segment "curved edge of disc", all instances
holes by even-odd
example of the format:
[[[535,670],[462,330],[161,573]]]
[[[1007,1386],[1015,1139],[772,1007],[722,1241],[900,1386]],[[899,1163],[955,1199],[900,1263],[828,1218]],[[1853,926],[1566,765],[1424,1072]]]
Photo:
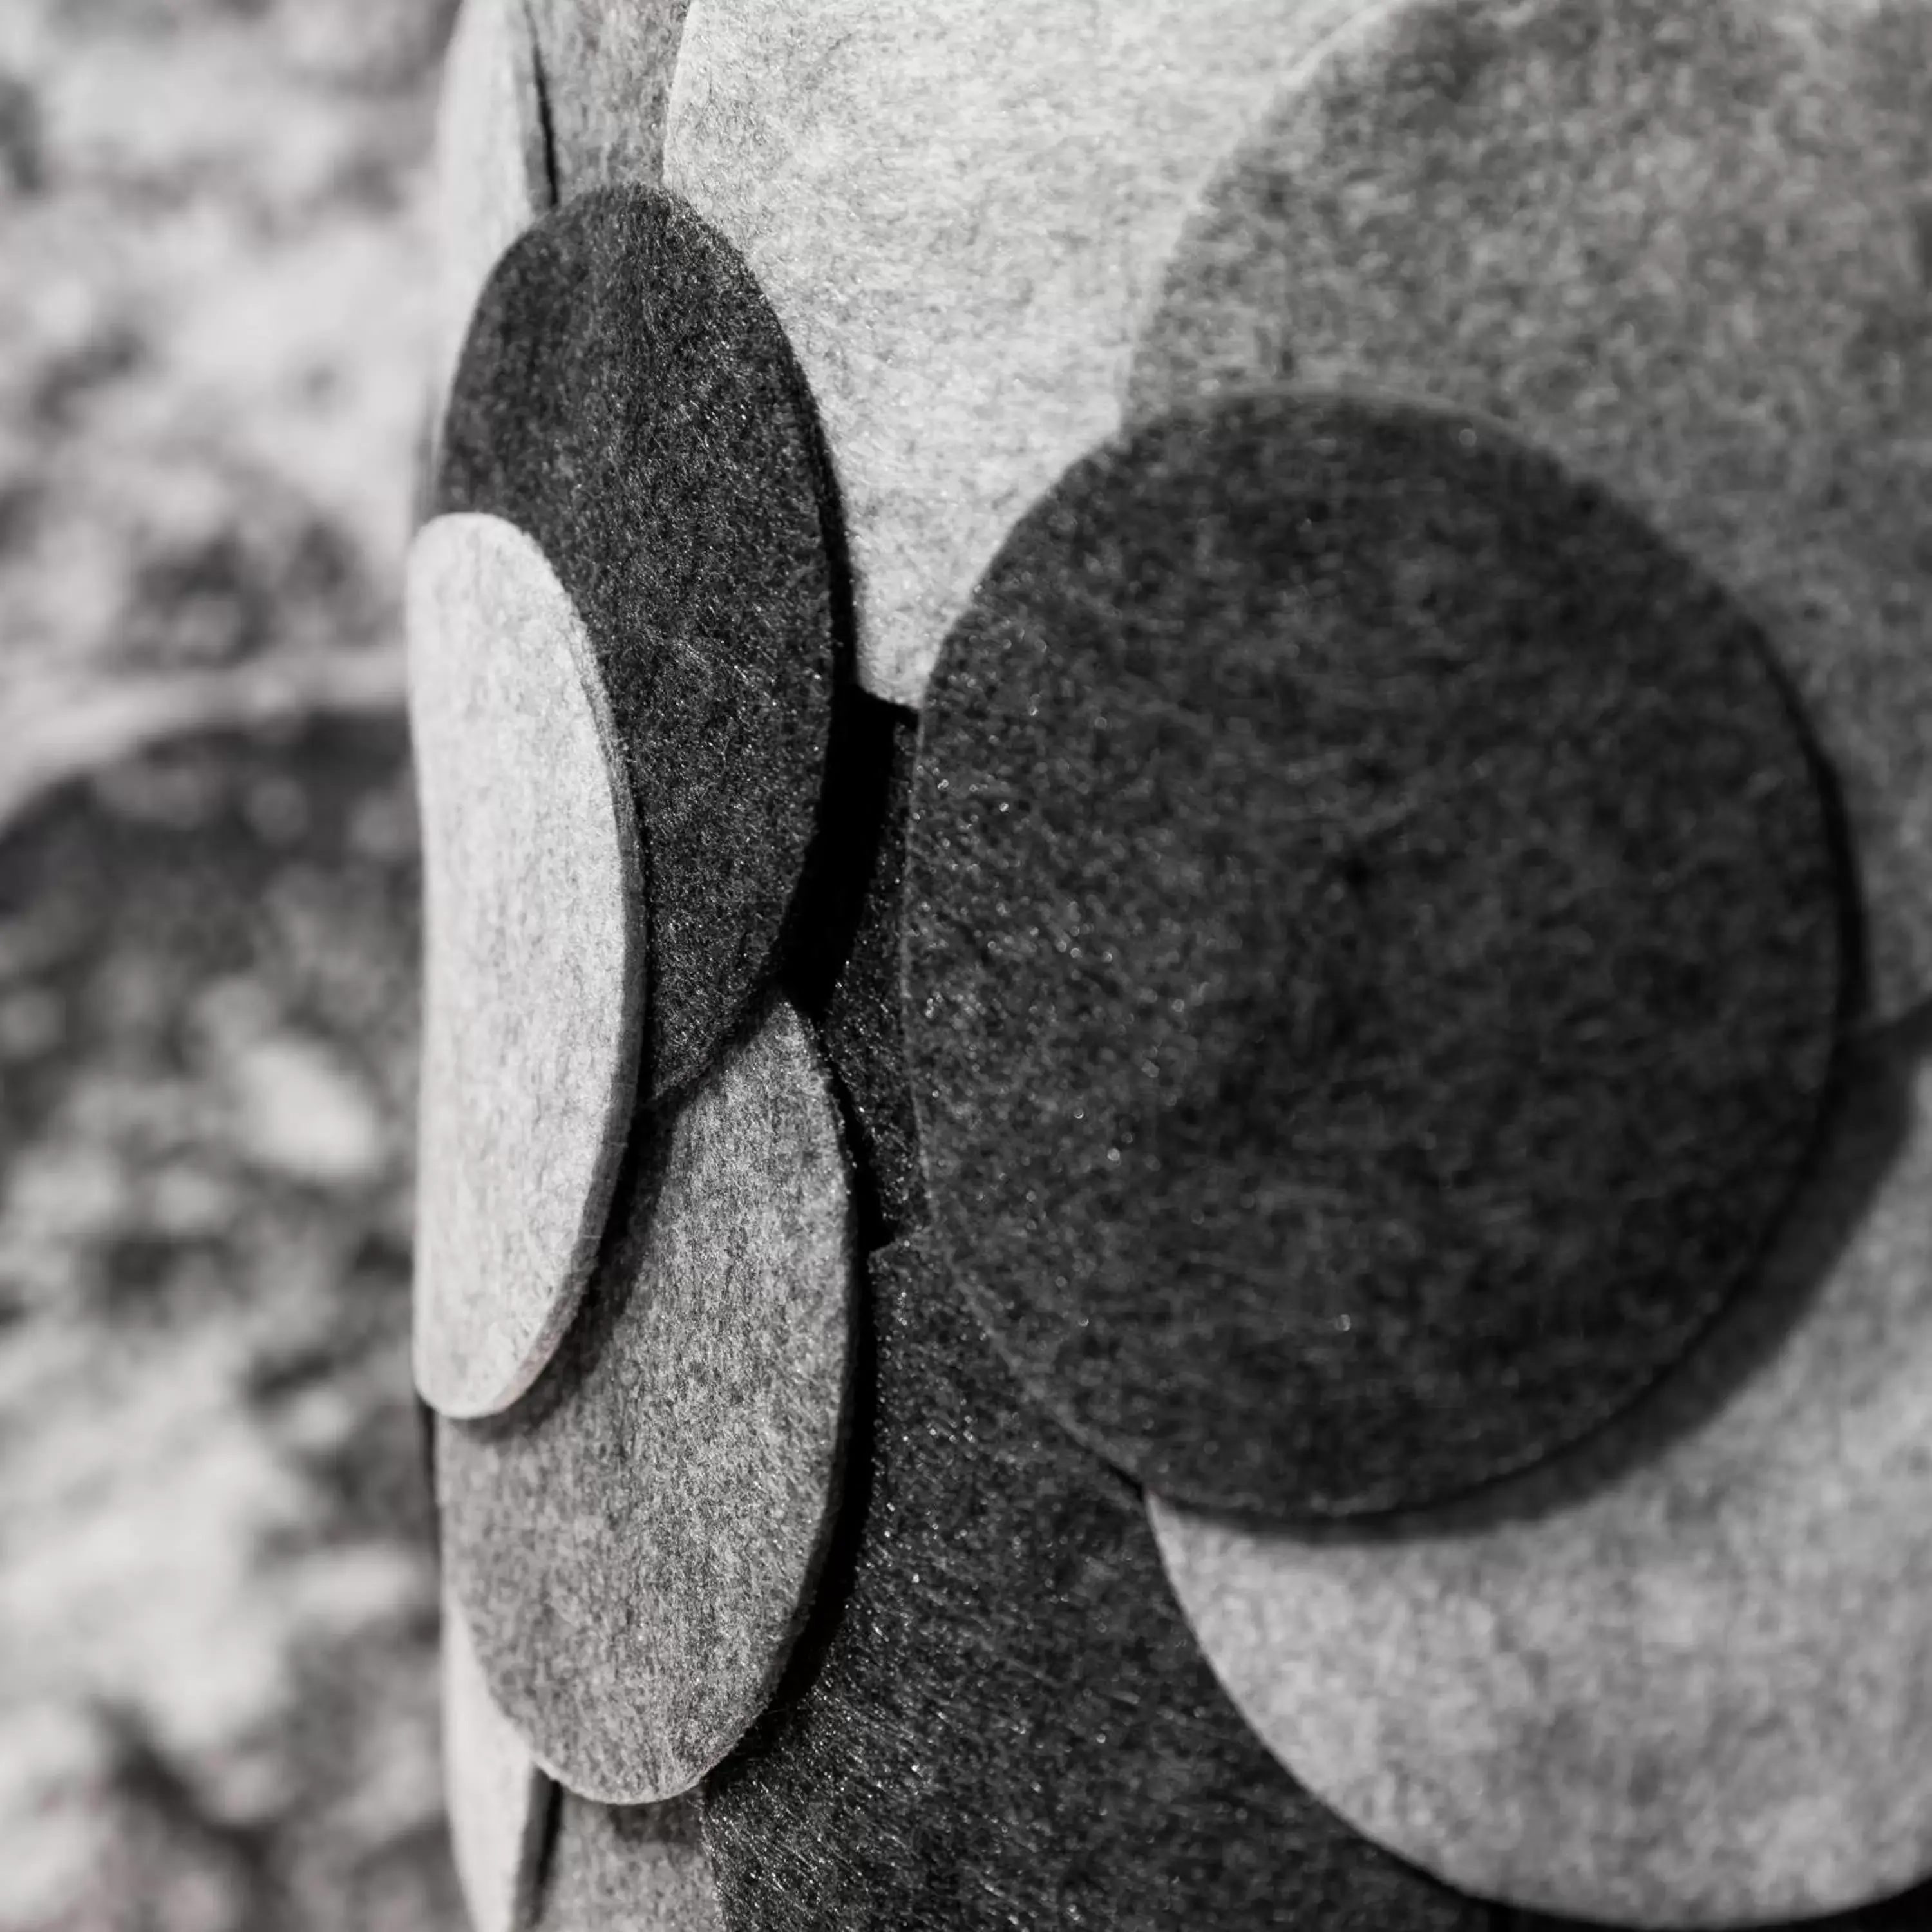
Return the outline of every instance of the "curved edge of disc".
[[[436,251],[435,409],[440,418],[477,298],[501,254],[554,202],[533,32],[522,0],[464,0],[454,24],[446,58],[434,140],[434,208]]]
[[[541,1768],[578,1798],[627,1808],[682,1797],[731,1752],[766,1711],[811,1612],[843,1498],[857,1324],[857,1209],[830,1073],[805,1022],[783,1000],[662,1123],[654,1160],[603,1261],[588,1308],[526,1406],[495,1422],[438,1421],[436,1472],[452,1587],[470,1610],[484,1676]]]
[[[502,520],[466,512],[436,518],[416,538],[409,566],[410,700],[424,834],[426,1003],[420,1108],[414,1363],[423,1398],[446,1416],[470,1419],[501,1412],[527,1390],[550,1359],[574,1315],[594,1264],[626,1143],[642,1041],[646,924],[638,830],[606,700],[581,622],[536,544]]]
[[[1546,1469],[1456,1508],[1372,1532],[1274,1531],[1149,1497],[1148,1510],[1169,1586],[1229,1700],[1285,1768],[1359,1832],[1468,1894],[1563,1918],[1661,1929],[1778,1924],[1872,1909],[1932,1876],[1932,1010],[1862,1049],[1829,1150],[1775,1244],[1759,1287],[1644,1408]]]
[[[552,1788],[488,1689],[460,1606],[446,1586],[442,1602],[442,1744],[450,1840],[458,1882],[475,1932],[522,1932],[534,1903],[542,1842],[553,1797]]]

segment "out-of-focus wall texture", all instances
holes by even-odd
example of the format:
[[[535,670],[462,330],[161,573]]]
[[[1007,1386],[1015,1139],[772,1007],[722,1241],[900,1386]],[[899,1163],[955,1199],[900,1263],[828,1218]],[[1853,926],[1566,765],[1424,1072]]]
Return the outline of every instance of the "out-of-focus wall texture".
[[[436,1590],[420,1436],[407,1379],[406,1308],[417,934],[415,823],[400,710],[400,569],[424,400],[430,278],[426,161],[450,0],[0,0],[0,1932],[276,1932],[281,1928],[435,1930],[458,1922],[442,1834],[435,1683]]]

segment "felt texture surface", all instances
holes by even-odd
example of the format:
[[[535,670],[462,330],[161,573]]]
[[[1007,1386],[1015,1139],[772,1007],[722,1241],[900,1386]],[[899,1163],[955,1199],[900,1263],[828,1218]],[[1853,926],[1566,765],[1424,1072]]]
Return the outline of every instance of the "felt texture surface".
[[[852,943],[824,1004],[822,1029],[829,1059],[846,1100],[854,1131],[855,1157],[867,1194],[872,1246],[882,1245],[925,1216],[924,1187],[915,1112],[907,1075],[900,1003],[903,974],[902,908],[907,819],[917,734],[916,716],[896,710],[890,719],[881,808]]]
[[[1932,10],[1918,0],[1461,0],[1393,6],[1280,103],[1231,157],[1176,252],[1134,366],[1131,400],[1142,416],[1256,382],[1368,381],[1495,414],[1611,486],[1748,606],[1798,686],[1843,786],[1863,889],[1871,1016],[1895,1016],[1932,991],[1932,658],[1923,636],[1932,565],[1924,532],[1932,473]]]
[[[566,1793],[564,1796],[535,1932],[724,1932],[724,1922],[693,1799],[681,1798],[646,1808],[610,1808]]]
[[[836,1504],[850,1352],[854,1257],[850,1190],[827,1076],[797,1015],[781,1004],[651,1136],[620,1236],[608,1245],[583,1311],[544,1378],[518,1408],[488,1424],[442,1425],[436,1456],[447,1564],[493,1690],[546,1769],[580,1795],[616,1804],[652,1802],[682,1792],[723,1756],[764,1706],[808,1600]]]
[[[1086,1441],[1164,1494],[1271,1515],[1356,1512],[1429,1502],[1550,1452],[1634,1397],[1700,1331],[1752,1260],[1806,1153],[1831,1058],[1840,964],[1839,880],[1807,748],[1754,634],[1725,599],[1610,500],[1492,427],[1388,400],[1280,395],[1169,418],[1082,464],[1016,530],[941,658],[923,715],[908,866],[905,1028],[932,1207],[958,1276],[1028,1386]]]
[[[859,675],[881,698],[916,706],[944,637],[1013,521],[1072,460],[1117,428],[1137,328],[1189,214],[1230,148],[1265,115],[1298,62],[1361,8],[1360,0],[1112,0],[1105,7],[1042,7],[1019,0],[938,8],[915,0],[694,0],[670,100],[664,180],[740,248],[790,335],[819,401],[844,496],[857,588]]]
[[[1803,1917],[1886,1896],[1932,1874],[1932,1724],[1923,1692],[1932,1661],[1932,1014],[1925,1012],[1861,1042],[1844,1076],[1820,1158],[1754,1290],[1652,1398],[1569,1456],[1433,1520],[1295,1537],[1154,1504],[1153,1516],[1178,1595],[1234,1700],[1298,1776],[1370,1836],[1469,1890],[1584,1918],[1635,1925],[1721,1925]]]
[[[703,1788],[706,1833],[731,1932],[938,1932],[1054,1925],[1254,1932],[1479,1932],[1490,1918],[1365,1843],[1304,1794],[1270,1759],[1220,1694],[1165,1590],[1138,1492],[1032,1408],[943,1281],[928,1233],[885,1250],[871,1263],[874,1346],[867,1444],[854,1436],[855,1495],[791,1693]]]
[[[459,1606],[446,1594],[442,1618],[442,1711],[445,1778],[452,1851],[460,1885],[473,1932],[524,1932],[534,1898],[542,1849],[556,1791],[536,1768],[524,1743],[490,1694]]]
[[[628,184],[655,187],[661,183],[667,106],[683,27],[687,0],[526,0],[532,15],[552,124],[560,194],[567,198],[597,188]]]
[[[419,1106],[414,1342],[418,1388],[444,1413],[472,1417],[506,1408],[536,1380],[575,1310],[596,1258],[624,1150],[636,1080],[644,998],[644,920],[637,824],[588,638],[561,586],[531,539],[499,518],[466,514],[434,519],[415,538],[409,568],[410,701],[424,848],[426,1013]]]
[[[435,155],[435,230],[438,248],[435,391],[439,411],[455,368],[477,298],[502,252],[554,200],[532,30],[523,0],[465,0],[453,26],[438,112]]]
[[[836,651],[823,466],[808,400],[776,321],[730,247],[669,200],[642,190],[606,190],[574,200],[530,230],[502,260],[481,299],[446,422],[439,506],[502,516],[536,540],[584,619],[609,695],[644,838],[652,980],[644,1054],[645,1092],[655,1096],[697,1078],[770,978],[808,849],[824,783]]]

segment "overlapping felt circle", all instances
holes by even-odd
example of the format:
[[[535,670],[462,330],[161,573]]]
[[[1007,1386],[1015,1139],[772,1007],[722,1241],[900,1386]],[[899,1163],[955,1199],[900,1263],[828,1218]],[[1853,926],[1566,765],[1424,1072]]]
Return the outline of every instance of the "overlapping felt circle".
[[[671,199],[640,189],[608,189],[582,196],[538,221],[500,260],[478,302],[446,418],[436,507],[505,518],[535,540],[582,617],[607,693],[643,834],[652,972],[642,1076],[647,1096],[696,1078],[771,976],[812,838],[824,782],[837,646],[826,485],[810,402],[779,326],[731,248]]]
[[[646,980],[638,829],[592,653],[574,608],[534,542],[502,519],[467,513],[434,518],[416,536],[409,571],[410,706],[425,851],[425,1018],[419,1091],[413,1355],[418,1390],[443,1414],[475,1416],[505,1408],[536,1381],[575,1311],[606,1223],[634,1106]]]
[[[655,1802],[688,1790],[764,1708],[807,1607],[837,1503],[853,1337],[854,1215],[836,1107],[820,1058],[795,1011],[780,1002],[645,1138],[624,1212],[575,1323],[530,1395],[501,1418],[440,1424],[436,1465],[446,1564],[491,1691],[544,1767],[579,1795],[614,1804]]]
[[[1296,1932],[1341,1926],[1378,1932],[1490,1932],[1491,1910],[1432,1882],[1346,1828],[1272,1761],[1219,1691],[1163,1585],[1138,1492],[1035,1409],[950,1288],[928,1232],[882,1251],[870,1268],[874,1353],[851,1475],[854,1492],[802,1669],[764,1722],[704,1786],[704,1831],[731,1932],[841,1932],[843,1928],[944,1927],[949,1932],[1082,1924],[1125,1932]]]
[[[1932,586],[1925,506],[1932,500],[1932,166],[1924,135],[1932,109],[1932,9],[1918,0],[1396,0],[1370,6],[1321,62],[1279,76],[1272,108],[1239,133],[1180,236],[1146,315],[1125,397],[1130,420],[1280,381],[1372,383],[1496,416],[1615,490],[1748,609],[1796,686],[1842,789],[1865,928],[1861,1000],[1875,1018],[1896,1018],[1932,992],[1932,664],[1923,620]]]
[[[932,1206],[954,1271],[1026,1384],[1084,1441],[1167,1496],[1287,1517],[1428,1503],[1572,1442],[1668,1368],[1750,1270],[1804,1160],[1832,1054],[1840,974],[1840,896],[1816,766],[1755,630],[1722,593],[1616,501],[1491,424],[1384,400],[1279,394],[1172,416],[1088,458],[1018,526],[941,657],[923,714],[908,853],[904,1024]]]

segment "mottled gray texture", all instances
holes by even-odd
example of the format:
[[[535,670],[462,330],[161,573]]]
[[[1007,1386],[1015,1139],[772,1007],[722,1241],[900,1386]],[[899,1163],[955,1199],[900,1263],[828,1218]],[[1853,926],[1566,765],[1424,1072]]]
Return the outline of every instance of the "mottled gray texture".
[[[706,1831],[730,1932],[1010,1932],[1084,1926],[1107,1932],[1492,1932],[1489,1909],[1454,1896],[1359,1838],[1274,1764],[1220,1693],[1165,1588],[1138,1491],[1073,1442],[1025,1397],[952,1290],[928,1233],[873,1257],[871,1353],[854,1441],[854,1493],[788,1696],[703,1787]]]
[[[1117,427],[1136,327],[1189,213],[1219,164],[1277,98],[1287,76],[1362,0],[1109,0],[1106,6],[1040,5],[1030,0],[939,6],[915,0],[697,0],[690,11],[670,103],[664,178],[742,250],[790,334],[820,403],[844,499],[857,590],[860,676],[879,696],[916,706],[944,636],[1012,521],[1070,462]]]
[[[419,1112],[414,1357],[418,1390],[446,1414],[473,1417],[504,1409],[532,1385],[563,1334],[593,1266],[624,1151],[635,1088],[644,998],[644,922],[638,830],[607,701],[584,626],[536,544],[500,518],[467,514],[435,518],[416,538],[410,565],[410,705],[424,842],[426,1013]]]
[[[436,129],[435,224],[438,269],[434,381],[439,410],[455,368],[477,298],[501,253],[552,201],[547,147],[532,34],[524,0],[465,0],[457,19],[446,62]]]
[[[526,0],[535,22],[560,195],[566,198],[601,186],[630,183],[655,187],[662,178],[666,111],[688,0]]]
[[[682,1797],[645,1808],[610,1808],[565,1793],[532,1932],[724,1932],[724,1922],[694,1801]]]
[[[1281,1520],[1418,1507],[1554,1452],[1636,1396],[1692,1344],[1748,1270],[1803,1168],[1832,1056],[1841,973],[1841,885],[1807,742],[1750,623],[1622,506],[1490,424],[1414,406],[1283,393],[1178,414],[1093,454],[1016,527],[940,658],[922,714],[907,856],[904,1034],[932,1206],[956,1274],[1026,1385],[1086,1443],[1163,1495]]]
[[[445,1778],[452,1853],[473,1932],[524,1932],[534,1896],[543,1841],[556,1790],[536,1766],[524,1742],[496,1704],[484,1677],[460,1606],[446,1590],[442,1618],[442,1714]]]
[[[835,526],[811,399],[770,308],[730,245],[668,196],[610,188],[579,197],[540,221],[506,254],[480,300],[445,424],[436,506],[501,515],[535,538],[583,619],[608,693],[644,836],[652,965],[642,1085],[650,1097],[697,1078],[772,980],[826,793],[833,683],[842,656]]]
[[[1258,381],[1364,380],[1498,414],[1610,484],[1748,604],[1801,688],[1843,784],[1866,902],[1874,1008],[1894,1015],[1932,988],[1932,670],[1924,626],[1932,582],[1932,10],[1918,0],[1451,0],[1390,8],[1372,38],[1292,91],[1222,172],[1176,254],[1136,362],[1131,400],[1140,414]]]
[[[1652,1400],[1568,1459],[1456,1510],[1389,1529],[1294,1538],[1154,1507],[1168,1571],[1211,1662],[1251,1722],[1298,1776],[1370,1836],[1467,1888],[1546,1910],[1640,1925],[1724,1925],[1815,1914],[1886,1895],[1932,1870],[1932,1016],[1922,1013],[1861,1045],[1820,1161],[1754,1292]]]
[[[826,1076],[796,1013],[782,1004],[655,1131],[581,1315],[544,1378],[520,1407],[489,1424],[442,1425],[437,1462],[447,1562],[492,1688],[545,1767],[579,1795],[619,1803],[654,1802],[686,1790],[728,1750],[765,1705],[807,1604],[836,1504],[851,1346],[854,1234],[848,1175]]]

